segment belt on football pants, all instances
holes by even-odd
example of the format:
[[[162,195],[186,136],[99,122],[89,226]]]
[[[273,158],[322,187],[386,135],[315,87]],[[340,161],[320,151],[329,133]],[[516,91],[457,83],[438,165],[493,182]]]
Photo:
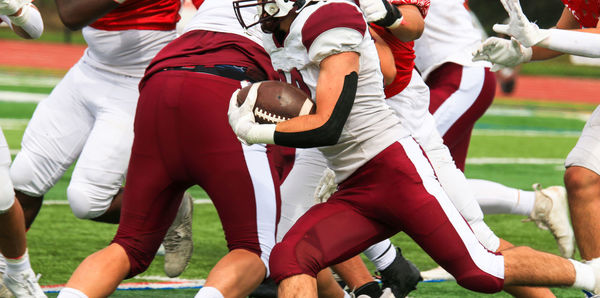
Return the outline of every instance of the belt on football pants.
[[[251,69],[247,67],[231,65],[222,64],[220,65],[215,65],[210,67],[201,65],[187,66],[167,67],[160,70],[162,71],[175,70],[188,71],[193,72],[210,74],[232,79],[240,81],[246,80],[252,82],[263,81],[267,79],[266,75],[258,70],[254,69]]]

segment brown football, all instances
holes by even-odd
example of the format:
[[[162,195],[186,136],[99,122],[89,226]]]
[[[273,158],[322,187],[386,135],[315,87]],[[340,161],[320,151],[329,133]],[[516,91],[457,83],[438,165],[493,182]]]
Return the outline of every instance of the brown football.
[[[247,86],[241,89],[237,97],[237,102],[239,106],[244,102],[252,85],[259,84],[257,91],[257,98],[253,112],[257,123],[266,124],[275,124],[282,121],[288,120],[295,117],[310,114],[314,114],[316,110],[316,106],[306,93],[300,89],[290,84],[284,82],[271,80],[273,81],[261,81]]]

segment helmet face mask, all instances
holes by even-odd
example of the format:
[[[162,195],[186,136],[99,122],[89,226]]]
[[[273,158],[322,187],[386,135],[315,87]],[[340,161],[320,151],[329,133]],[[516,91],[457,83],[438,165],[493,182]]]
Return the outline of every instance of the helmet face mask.
[[[272,33],[277,27],[282,18],[288,15],[292,10],[299,11],[305,7],[307,3],[311,2],[311,0],[234,0],[233,3],[234,10],[239,23],[245,30],[255,25],[260,24],[263,31],[267,33]],[[247,7],[257,7],[257,21],[250,24],[246,24],[242,17],[240,9]]]

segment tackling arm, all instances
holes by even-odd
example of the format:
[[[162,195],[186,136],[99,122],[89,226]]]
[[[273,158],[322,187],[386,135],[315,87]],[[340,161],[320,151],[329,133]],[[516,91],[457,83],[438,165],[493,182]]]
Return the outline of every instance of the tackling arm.
[[[532,60],[542,60],[554,57],[563,54],[571,54],[575,55],[595,58],[600,57],[600,21],[596,28],[577,29],[581,27],[578,22],[569,10],[565,8],[557,24],[555,29],[548,29],[549,36],[535,45],[533,51]]]
[[[72,30],[77,30],[92,23],[126,0],[55,0],[61,20],[65,26]]]

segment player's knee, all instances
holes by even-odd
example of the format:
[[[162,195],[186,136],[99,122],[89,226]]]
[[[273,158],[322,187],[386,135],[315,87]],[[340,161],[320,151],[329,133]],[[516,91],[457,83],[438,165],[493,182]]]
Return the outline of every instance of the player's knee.
[[[315,277],[319,271],[323,269],[316,260],[316,257],[322,253],[311,246],[312,249],[308,248],[300,250],[295,249],[303,244],[294,245],[285,241],[283,241],[275,245],[269,257],[269,265],[271,277],[275,282],[280,283],[283,279],[300,274],[306,274]]]
[[[10,168],[10,177],[12,182],[15,189],[29,196],[34,197],[40,197],[44,195],[47,190],[45,186],[34,182],[36,176],[36,172],[29,158],[25,156],[24,157],[25,153],[21,152],[15,159]]]
[[[89,219],[94,218],[102,214],[94,211],[92,207],[92,199],[88,192],[83,186],[79,185],[70,185],[67,189],[67,198],[70,206],[73,213],[77,218],[84,219]]]
[[[574,194],[578,192],[589,190],[592,188],[597,188],[600,192],[600,176],[594,172],[590,170],[583,167],[575,166],[571,166],[566,169],[564,176],[564,180],[565,186],[569,194]],[[586,196],[570,195],[568,200],[586,199]]]
[[[130,271],[126,278],[130,278],[142,273],[147,270],[151,263],[154,258],[156,251],[152,251],[148,250],[143,247],[136,247],[136,243],[140,242],[135,242],[130,238],[124,238],[120,237],[118,232],[113,242],[121,246],[127,255],[130,267]]]
[[[458,284],[463,287],[470,290],[482,293],[495,293],[501,291],[503,288],[503,280],[497,277],[495,277],[478,269],[467,271],[460,274],[454,275]]]
[[[0,214],[6,213],[9,209],[13,206],[15,197],[12,185],[9,179],[8,170],[4,173],[0,173]]]

